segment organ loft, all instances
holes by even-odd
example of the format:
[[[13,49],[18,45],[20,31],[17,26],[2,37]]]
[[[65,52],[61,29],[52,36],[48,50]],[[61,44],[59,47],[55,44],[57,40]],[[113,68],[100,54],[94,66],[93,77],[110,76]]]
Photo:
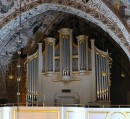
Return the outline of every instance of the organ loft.
[[[28,55],[26,63],[27,69],[27,95],[26,100],[29,105],[29,103],[38,102],[36,103],[44,102],[48,104],[86,104],[84,105],[91,104],[110,104],[110,81],[111,83],[110,76],[110,69],[112,61],[111,57],[109,55],[108,51],[103,51],[97,48],[94,43],[94,39],[88,39],[88,35],[80,35],[75,38],[73,36],[73,29],[63,28],[58,31],[59,35],[58,39],[51,37],[45,38],[43,43],[38,43],[38,49],[33,55]]]

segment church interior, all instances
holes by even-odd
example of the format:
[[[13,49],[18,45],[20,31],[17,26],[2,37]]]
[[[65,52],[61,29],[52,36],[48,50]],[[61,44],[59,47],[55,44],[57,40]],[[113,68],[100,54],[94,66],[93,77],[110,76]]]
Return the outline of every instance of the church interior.
[[[16,119],[23,119],[24,112],[29,112],[29,110],[38,110],[46,111],[46,105],[49,113],[40,115],[38,119],[43,117],[48,118],[48,114],[55,111],[53,110],[58,110],[58,116],[52,114],[49,119],[62,119],[61,110],[65,112],[65,119],[78,119],[82,115],[84,119],[96,119],[96,117],[102,119],[113,119],[118,117],[121,119],[128,119],[130,116],[130,112],[127,111],[130,104],[130,28],[130,0],[69,0],[71,1],[63,0],[4,0],[0,0],[0,105],[1,103],[0,115],[1,119],[7,119],[4,107],[6,105],[7,107],[15,105],[12,110],[17,110],[14,115]],[[80,110],[82,113],[76,117],[75,109],[72,108],[76,106],[82,106],[85,108]],[[119,113],[113,111],[113,109],[117,107],[125,107],[124,111],[119,110]],[[106,106],[110,109],[103,111],[102,106]],[[20,106],[28,106],[26,111],[23,107],[19,110]],[[13,119],[13,116],[8,115],[8,119]],[[92,109],[87,111],[87,107],[91,107]],[[31,119],[28,114],[25,118]],[[52,106],[52,110],[50,108],[47,106]],[[87,112],[93,112],[95,114],[92,114]],[[98,116],[98,112],[103,114],[99,115]],[[73,115],[69,112],[74,112]],[[34,105],[33,109],[30,108]],[[43,105],[44,110],[41,107]],[[100,108],[102,112],[99,112]],[[60,108],[66,106],[62,109]],[[72,111],[67,111],[67,109]]]

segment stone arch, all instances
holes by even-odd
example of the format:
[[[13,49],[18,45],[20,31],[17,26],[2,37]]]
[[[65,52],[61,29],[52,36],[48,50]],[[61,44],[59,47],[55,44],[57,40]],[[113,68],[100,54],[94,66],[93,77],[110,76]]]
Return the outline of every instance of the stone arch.
[[[115,14],[100,0],[89,0],[89,2],[85,4],[81,2],[77,1],[59,0],[39,0],[37,1],[22,7],[22,12],[23,10],[22,17],[22,23],[27,22],[25,21],[41,13],[45,12],[49,10],[59,11],[66,12],[71,14],[76,15],[85,19],[96,24],[96,25],[100,27],[105,31],[117,42],[127,55],[130,60],[130,35],[125,27]],[[0,23],[5,24],[6,24],[1,30],[0,35],[1,36],[0,41],[2,44],[3,40],[8,39],[9,36],[20,29],[18,28],[19,24],[19,15],[18,17],[19,13],[18,11],[10,14],[7,18]],[[6,23],[9,19],[14,19],[11,21],[7,24]],[[29,15],[29,13],[32,13],[32,15]],[[15,19],[14,18],[14,16],[17,16]],[[1,43],[0,45],[1,47]],[[109,12],[111,13],[108,13]]]

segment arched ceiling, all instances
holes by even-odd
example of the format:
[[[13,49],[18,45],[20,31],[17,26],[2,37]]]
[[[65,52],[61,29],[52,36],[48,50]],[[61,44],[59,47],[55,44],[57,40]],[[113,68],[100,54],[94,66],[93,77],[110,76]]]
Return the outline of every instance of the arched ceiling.
[[[89,21],[95,24],[100,27],[105,31],[117,42],[127,55],[130,60],[130,30],[127,24],[120,16],[120,15],[115,13],[109,1],[101,0],[68,0],[23,0],[22,3],[22,12],[21,16],[22,20],[21,19],[22,25],[22,30],[19,26],[19,13],[20,15],[19,6],[19,1],[10,0],[9,2],[6,0],[3,1],[1,0],[0,5],[2,4],[3,5],[3,9],[1,9],[0,20],[0,51],[1,55],[11,55],[16,51],[17,47],[18,37],[19,31],[21,32],[22,42],[22,47],[25,47],[30,39],[32,39],[31,44],[35,43],[35,41],[36,37],[34,28],[41,31],[41,35],[47,35],[60,20],[64,19],[67,14],[65,13],[69,13],[75,15],[76,15]]]

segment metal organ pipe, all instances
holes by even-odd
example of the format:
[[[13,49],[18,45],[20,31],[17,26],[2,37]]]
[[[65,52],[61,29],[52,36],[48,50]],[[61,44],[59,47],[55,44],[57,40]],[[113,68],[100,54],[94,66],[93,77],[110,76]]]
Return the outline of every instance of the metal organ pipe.
[[[31,101],[33,98],[33,60],[31,60]]]
[[[27,64],[27,73],[28,71],[27,76],[28,80],[27,81],[27,101],[32,101],[32,102],[36,99],[37,85],[38,70],[38,62],[37,51],[36,53],[30,56],[27,56],[28,61]]]
[[[99,91],[100,93],[100,89],[99,76],[99,67],[96,66],[97,70],[96,76],[97,82],[97,99],[99,99],[100,94]],[[97,61],[98,61],[98,54],[96,52],[96,64],[99,65]]]
[[[45,39],[45,48],[46,52],[45,55],[46,59],[45,62],[46,72],[49,73],[50,76],[53,71],[54,73],[54,56],[55,52],[54,54],[55,49],[54,51],[55,43],[55,38],[53,38],[49,37]]]
[[[35,98],[35,65],[36,57],[33,62],[33,101]]]
[[[104,66],[103,64],[104,68],[104,98],[106,101],[106,87],[107,89],[106,84],[106,77],[107,79],[106,74],[107,76],[106,69],[106,65],[107,61],[106,63],[106,57],[104,57]]]
[[[29,69],[28,68],[29,72],[29,79],[28,83],[29,87],[28,90],[29,96],[29,100],[31,97],[30,93],[31,91],[31,82],[30,84],[31,80],[31,69],[30,71],[31,67],[31,62],[28,63]]]
[[[63,63],[62,71],[63,69],[63,75],[66,76],[68,75],[69,65],[70,58],[69,60],[69,58],[70,52],[68,46],[69,48],[69,44],[68,41],[70,41],[66,38],[61,39],[63,40],[63,50],[62,48],[63,54],[62,60],[63,58],[62,62],[63,60],[62,64]]]
[[[71,65],[72,61],[72,30],[67,28],[64,28],[59,30],[60,40],[60,69],[62,80],[70,80],[72,72],[72,66],[71,68],[72,63]]]
[[[98,73],[99,78],[98,76],[99,80],[99,86],[100,84],[99,89],[99,93],[100,97],[99,100],[103,99],[102,98],[102,87],[101,83],[102,85],[101,79],[102,81],[101,76],[101,58],[99,54],[99,58],[97,62],[98,62],[100,63],[96,66],[99,67],[99,73],[98,71],[99,75]]]
[[[78,48],[79,62],[79,71],[81,72],[87,70],[88,68],[87,69],[88,65],[87,67],[88,63],[87,64],[88,60],[88,44],[87,46],[88,41],[88,37],[84,35],[79,35],[78,37],[77,35],[78,43]]]
[[[103,78],[102,73],[103,69],[102,64],[102,55],[101,58],[100,62],[101,60],[101,66],[100,64],[101,70],[101,88],[102,86],[101,95],[101,100],[103,100]]]
[[[31,92],[32,94],[32,59],[30,63],[31,63],[30,66],[31,64],[31,70],[30,74],[31,74],[30,82],[31,86],[30,84],[30,90],[31,98],[32,100],[32,96]]]
[[[96,51],[96,63],[95,61],[96,65],[95,63],[96,69],[96,73],[97,89],[97,99],[100,101],[107,101],[109,103],[110,100],[109,97],[110,92],[108,83],[109,81],[109,57],[108,52],[105,52],[100,50],[96,48],[95,47]]]

